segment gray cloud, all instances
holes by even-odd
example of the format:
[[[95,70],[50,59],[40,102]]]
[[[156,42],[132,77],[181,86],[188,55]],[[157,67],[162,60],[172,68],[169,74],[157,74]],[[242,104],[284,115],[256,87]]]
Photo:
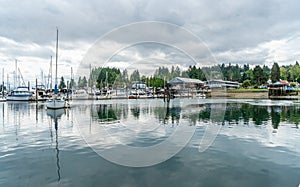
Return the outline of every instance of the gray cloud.
[[[240,1],[233,1],[229,0],[217,1],[206,0],[200,1],[195,0],[179,1],[168,0],[164,1],[155,0],[147,1],[130,0],[126,1],[106,1],[92,0],[87,2],[79,0],[71,1],[42,1],[38,0],[26,1],[17,1],[0,1],[0,37],[5,40],[12,41],[14,45],[10,43],[0,42],[0,64],[5,64],[16,57],[39,61],[49,62],[49,56],[53,54],[55,39],[55,30],[58,26],[60,33],[60,44],[61,50],[60,62],[66,67],[79,64],[88,48],[100,37],[112,30],[123,25],[141,21],[164,21],[181,26],[189,30],[202,40],[220,62],[244,63],[257,64],[269,63],[278,60],[281,64],[292,63],[299,58],[298,48],[300,42],[288,42],[292,37],[294,41],[299,41],[299,33],[300,1],[294,0],[284,2],[277,0],[254,1],[250,0]],[[189,46],[191,52],[194,44],[198,42],[178,33],[174,34],[172,30],[150,30],[146,28],[139,28],[141,32],[147,34],[151,33],[162,38],[168,38],[180,46]],[[124,38],[122,35],[110,38],[117,42],[126,42],[128,34],[124,33]],[[140,50],[136,48],[139,54],[151,53],[152,49],[141,48]],[[211,60],[199,52],[199,60],[206,61]],[[285,41],[280,47],[274,45],[281,41]],[[176,55],[173,59],[182,60]],[[121,63],[126,57],[118,59]],[[164,51],[167,58],[169,52]],[[109,54],[109,50],[102,52]]]

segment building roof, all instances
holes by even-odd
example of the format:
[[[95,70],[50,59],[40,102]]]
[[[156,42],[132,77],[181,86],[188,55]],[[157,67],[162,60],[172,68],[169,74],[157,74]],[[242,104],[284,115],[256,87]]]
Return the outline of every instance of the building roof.
[[[204,82],[200,80],[196,79],[186,78],[180,77],[176,77],[169,81],[170,84],[181,84],[185,83],[198,84],[204,84]]]
[[[287,85],[290,83],[286,80],[280,80],[280,83]]]

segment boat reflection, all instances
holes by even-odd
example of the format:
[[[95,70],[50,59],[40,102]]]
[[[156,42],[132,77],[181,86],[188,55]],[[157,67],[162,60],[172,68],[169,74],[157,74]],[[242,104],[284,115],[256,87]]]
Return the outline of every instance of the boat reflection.
[[[25,112],[23,111],[28,111],[29,109],[29,104],[31,103],[27,102],[13,101],[7,101],[8,108],[11,110],[19,112],[21,111]]]
[[[56,159],[57,173],[58,177],[57,181],[60,181],[61,177],[60,172],[61,167],[60,169],[59,150],[58,133],[58,119],[60,119],[65,113],[65,109],[61,108],[63,109],[47,109],[47,115],[51,117],[51,127],[52,125],[52,119],[54,123],[55,133],[55,141]],[[50,132],[52,139],[52,129]]]

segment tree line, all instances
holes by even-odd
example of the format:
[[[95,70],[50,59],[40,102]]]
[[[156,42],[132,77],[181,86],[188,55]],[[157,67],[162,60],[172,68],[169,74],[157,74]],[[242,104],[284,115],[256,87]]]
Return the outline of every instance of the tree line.
[[[282,80],[286,80],[290,82],[300,82],[300,67],[298,61],[293,65],[285,65],[279,66],[278,63],[274,62],[271,68],[265,65],[257,65],[251,68],[249,64],[239,65],[238,64],[232,65],[231,63],[227,64],[222,63],[222,64],[206,67],[189,66],[188,70],[182,70],[177,66],[173,66],[170,68],[163,66],[157,68],[153,75],[149,76],[141,75],[137,69],[133,71],[130,75],[125,68],[122,72],[119,68],[101,67],[97,67],[93,68],[89,76],[90,77],[79,77],[77,83],[72,79],[69,84],[69,88],[76,86],[79,87],[91,87],[96,86],[97,88],[126,87],[130,86],[133,81],[139,81],[144,82],[151,87],[162,87],[166,85],[168,81],[176,77],[181,77],[197,79],[204,81],[207,81],[207,76],[217,79],[221,79],[231,81],[235,81],[241,83],[243,87],[257,87],[266,84],[270,79],[273,83]],[[66,86],[62,76],[61,81],[60,88]]]

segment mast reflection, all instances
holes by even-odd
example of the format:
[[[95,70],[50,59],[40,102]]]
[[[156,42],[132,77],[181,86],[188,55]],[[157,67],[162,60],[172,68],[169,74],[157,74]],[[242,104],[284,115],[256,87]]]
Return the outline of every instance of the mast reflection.
[[[54,121],[55,133],[56,138],[55,139],[56,147],[55,145],[56,155],[56,159],[57,173],[58,177],[57,181],[60,181],[61,177],[60,171],[60,167],[59,152],[60,152],[59,148],[58,139],[58,118],[59,120],[64,113],[65,115],[65,109],[47,109],[47,115],[51,117],[51,121],[52,120]],[[52,132],[51,133],[52,135]]]

